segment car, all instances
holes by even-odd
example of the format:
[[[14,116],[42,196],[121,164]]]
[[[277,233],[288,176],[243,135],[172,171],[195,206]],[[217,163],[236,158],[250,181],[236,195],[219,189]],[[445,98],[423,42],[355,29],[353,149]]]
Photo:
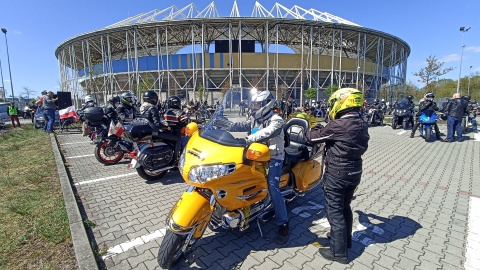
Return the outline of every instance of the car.
[[[46,123],[44,115],[44,110],[40,108],[38,108],[34,116],[34,125],[36,129],[40,129],[41,128],[43,129]],[[55,118],[54,127],[58,127],[60,124],[59,112],[57,111],[55,111]]]
[[[9,117],[7,112],[9,104],[11,104],[8,102],[0,102],[0,123],[4,123],[3,124],[10,122],[10,117]]]

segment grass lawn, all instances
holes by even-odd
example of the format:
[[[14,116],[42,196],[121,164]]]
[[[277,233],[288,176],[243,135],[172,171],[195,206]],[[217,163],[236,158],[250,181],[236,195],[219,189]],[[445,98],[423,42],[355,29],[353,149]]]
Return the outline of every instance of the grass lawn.
[[[75,257],[71,241],[69,224],[60,185],[49,135],[41,131],[34,129],[32,125],[22,125],[22,129],[11,129],[5,133],[0,135],[0,269],[77,269]]]

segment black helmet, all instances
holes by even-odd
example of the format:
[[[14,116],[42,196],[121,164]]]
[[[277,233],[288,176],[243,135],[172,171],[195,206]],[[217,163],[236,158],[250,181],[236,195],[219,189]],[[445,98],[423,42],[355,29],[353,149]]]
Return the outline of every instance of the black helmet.
[[[134,97],[134,95],[130,92],[126,92],[121,95],[121,102],[126,105],[131,106],[133,105]]]
[[[119,102],[120,100],[118,96],[114,96],[110,98],[109,99],[109,103],[111,103],[113,105]]]
[[[470,101],[471,97],[472,96],[467,95],[463,97],[465,100]]]
[[[411,95],[410,95],[406,97],[408,98],[407,99],[410,101],[411,101],[415,98]]]
[[[171,96],[170,98],[169,96],[167,103],[168,101],[168,107],[174,109],[181,109],[181,101],[179,97],[175,96]]]
[[[378,104],[379,103],[379,99],[378,98],[374,100],[374,104]]]
[[[154,105],[156,105],[158,101],[158,94],[151,90],[147,91],[143,94],[143,101],[146,102],[150,103]]]

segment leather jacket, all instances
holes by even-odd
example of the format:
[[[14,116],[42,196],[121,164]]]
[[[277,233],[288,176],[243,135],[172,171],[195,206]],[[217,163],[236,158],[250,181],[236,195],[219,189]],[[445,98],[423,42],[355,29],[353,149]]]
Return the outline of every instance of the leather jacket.
[[[367,151],[369,138],[368,129],[368,124],[362,119],[358,113],[344,115],[338,119],[330,120],[326,126],[318,130],[310,130],[305,133],[310,142],[316,143],[325,142],[326,146],[326,155],[325,159],[326,167],[326,172],[335,177],[347,180],[351,180],[360,179],[362,172],[362,155]]]
[[[135,117],[135,108],[132,106],[127,105],[123,103],[121,103],[117,106],[116,110],[118,119],[123,121],[128,120],[133,120]]]
[[[284,133],[283,129],[284,121],[280,116],[274,113],[270,118],[265,120],[260,126],[260,130],[253,134],[250,134],[246,139],[246,143],[259,142],[267,142],[270,151],[271,159],[284,160],[285,155],[285,151],[284,147],[285,143],[284,138]],[[256,127],[256,125],[253,126]]]
[[[144,118],[148,120],[149,122],[157,127],[160,127],[161,125],[166,126],[168,126],[168,124],[164,119],[160,117],[159,111],[157,106],[147,102],[145,102],[141,105],[140,110],[140,115]]]
[[[464,99],[460,98],[456,98],[454,99],[450,99],[450,100],[447,105],[444,112],[445,113],[449,116],[454,117],[463,117],[463,116],[468,114],[467,110],[468,102]]]

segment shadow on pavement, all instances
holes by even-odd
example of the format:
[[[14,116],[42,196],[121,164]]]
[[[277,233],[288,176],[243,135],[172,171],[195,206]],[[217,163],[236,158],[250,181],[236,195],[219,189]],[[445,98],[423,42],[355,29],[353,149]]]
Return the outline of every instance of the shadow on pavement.
[[[290,219],[290,241],[282,247],[274,243],[277,228],[273,219],[262,225],[263,236],[261,238],[256,222],[252,223],[247,231],[241,232],[237,230],[222,230],[215,234],[211,234],[199,239],[191,253],[187,254],[174,265],[173,269],[236,269],[244,267],[245,259],[249,256],[263,262],[262,258],[276,253],[275,249],[283,249],[287,251],[289,247],[305,247],[317,242],[324,246],[329,246],[329,239],[320,237],[329,229],[319,229],[315,226],[326,220],[325,199],[318,195],[317,191],[313,191],[317,195],[307,198],[299,199],[297,203],[287,205]],[[413,234],[422,227],[418,222],[403,216],[380,217],[374,214],[366,214],[360,211],[356,211],[359,216],[359,223],[357,227],[353,229],[352,237],[353,243],[352,247],[349,251],[349,258],[351,262],[361,255],[367,247],[376,243],[389,243],[399,239],[406,238]],[[319,254],[315,254],[318,258],[322,258]],[[252,261],[247,264],[251,265]]]

